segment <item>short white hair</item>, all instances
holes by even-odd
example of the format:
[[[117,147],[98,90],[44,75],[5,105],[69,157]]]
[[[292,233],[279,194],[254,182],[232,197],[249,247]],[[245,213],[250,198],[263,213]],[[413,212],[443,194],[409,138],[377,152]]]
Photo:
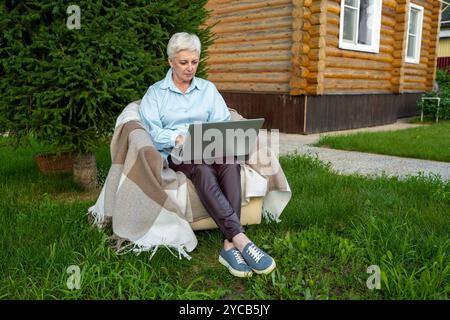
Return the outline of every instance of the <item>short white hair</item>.
[[[176,53],[180,51],[185,50],[193,52],[197,52],[200,57],[201,45],[200,40],[196,34],[190,34],[186,32],[180,32],[173,34],[168,43],[167,50],[168,58],[170,59],[174,57]]]

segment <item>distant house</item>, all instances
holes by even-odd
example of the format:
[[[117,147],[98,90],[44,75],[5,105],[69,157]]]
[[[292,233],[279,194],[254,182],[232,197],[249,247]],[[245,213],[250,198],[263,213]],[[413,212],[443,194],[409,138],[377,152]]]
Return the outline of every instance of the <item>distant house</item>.
[[[437,64],[438,68],[446,68],[450,66],[450,6],[444,4],[443,10],[441,14],[441,25],[439,43],[437,54],[438,56],[438,62]]]
[[[216,84],[230,107],[237,109],[244,117],[266,117],[265,128],[276,128],[289,133],[310,133],[370,126],[395,122],[400,117],[416,114],[416,101],[423,92],[431,90],[435,78],[436,60],[436,50],[439,28],[440,4],[438,0],[285,0],[257,1],[209,0],[207,7],[213,14],[209,21],[216,38],[209,50],[209,79]]]

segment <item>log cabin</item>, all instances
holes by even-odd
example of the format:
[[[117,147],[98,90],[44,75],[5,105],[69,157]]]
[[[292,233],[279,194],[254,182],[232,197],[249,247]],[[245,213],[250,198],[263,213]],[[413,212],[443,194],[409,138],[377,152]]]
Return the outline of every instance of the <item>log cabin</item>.
[[[209,0],[206,6],[211,15],[207,23],[214,35],[214,41],[208,50],[208,79],[216,85],[230,108],[234,108],[246,118],[264,117],[266,121],[264,127],[268,129],[278,129],[282,132],[306,134],[364,127],[393,123],[399,118],[417,114],[416,102],[424,92],[432,90],[436,69],[441,5],[438,0],[263,0]]]

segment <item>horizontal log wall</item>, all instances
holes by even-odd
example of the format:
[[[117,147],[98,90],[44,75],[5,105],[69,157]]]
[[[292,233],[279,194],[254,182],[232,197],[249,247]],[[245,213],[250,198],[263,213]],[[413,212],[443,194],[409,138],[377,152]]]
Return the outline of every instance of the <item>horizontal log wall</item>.
[[[383,14],[380,49],[380,54],[375,54],[357,51],[339,49],[340,15],[340,0],[328,0],[327,11],[327,42],[326,59],[325,86],[324,90],[326,94],[341,93],[386,93],[391,91],[391,85],[390,83],[391,75],[389,71],[392,60],[392,41],[390,41],[393,23]]]
[[[306,94],[311,95],[319,95],[324,93],[324,75],[326,64],[325,56],[326,50],[327,10],[327,1],[301,0],[292,0],[293,8],[293,32],[292,63],[292,76],[290,82],[292,95]]]
[[[394,51],[393,55],[394,59],[391,63],[392,67],[391,71],[392,75],[391,81],[392,85],[392,92],[396,93],[400,93],[404,91],[405,65],[406,46],[407,32],[407,18],[408,6],[409,0],[397,0],[392,4],[395,22],[393,37],[394,43]]]
[[[292,25],[292,0],[278,0],[268,1],[248,0],[242,1],[234,0],[210,0],[205,7],[212,12],[208,25],[215,25],[212,29],[216,39],[209,49],[208,70],[208,79],[214,83],[222,91],[288,92],[291,73]]]
[[[210,0],[206,8],[212,11],[212,16],[207,25],[214,25],[212,30],[216,37],[214,44],[209,48],[209,78],[223,91],[288,92],[293,95],[385,93],[420,92],[430,90],[435,77],[436,53],[438,34],[439,5],[437,1],[419,0],[383,0],[380,41],[380,53],[372,53],[339,49],[339,33],[341,0],[275,0],[271,1],[253,0]],[[405,63],[408,3],[415,3],[424,7],[424,17],[421,56],[420,64]]]
[[[301,59],[305,64],[299,68],[307,71],[300,74],[306,74],[308,82],[306,89],[299,92],[309,94],[395,93],[410,92],[423,92],[431,89],[435,74],[436,54],[439,11],[439,5],[437,1],[420,0],[383,0],[379,53],[370,53],[339,48],[340,16],[341,0],[313,0],[307,18],[310,23],[326,24],[326,33],[324,37],[322,30],[311,33],[308,42],[304,44],[308,52],[308,57]],[[410,2],[424,7],[424,18],[422,36],[421,59],[420,64],[405,63],[408,6]],[[316,90],[307,90],[311,78],[317,82]],[[291,83],[300,82],[291,79]],[[316,70],[315,74],[310,70]],[[307,10],[306,5],[303,10]]]
[[[263,117],[267,120],[263,127],[293,133],[308,133],[364,127],[394,122],[399,117],[417,114],[416,102],[423,91],[431,90],[435,78],[436,52],[439,24],[439,2],[434,0],[383,0],[379,54],[340,49],[339,44],[340,5],[342,0],[242,0],[210,0],[207,5],[213,16],[208,22],[215,36],[214,44],[209,48],[209,79],[216,84],[229,106],[236,109],[247,118]],[[425,7],[420,64],[405,63],[408,3],[414,3]]]
[[[309,64],[308,51],[309,47],[305,45],[310,37],[308,32],[305,28],[305,20],[308,17],[309,9],[304,7],[304,0],[294,0],[292,4],[293,5],[292,12],[293,19],[292,26],[292,39],[291,62],[291,67],[292,69],[290,83],[290,91],[291,95],[297,95],[304,94],[307,83],[305,76],[309,72],[306,66]],[[306,18],[305,19],[305,11],[306,12]]]
[[[398,16],[396,11],[397,1],[384,0],[383,3],[381,23],[380,46],[379,54],[357,51],[340,49],[339,44],[341,0],[327,0],[327,24],[326,47],[326,70],[324,74],[324,93],[328,94],[343,93],[350,94],[355,93],[389,93],[393,91],[393,69],[394,53],[402,50],[401,41],[397,42],[393,39],[396,32],[403,32],[403,22],[400,26],[396,19]]]
[[[431,90],[434,77],[434,69],[437,55],[436,48],[437,33],[439,22],[439,5],[436,5],[437,1],[421,0],[411,0],[410,2],[424,7],[424,11],[420,60],[420,64],[405,63],[404,70],[404,79],[403,92],[421,92]],[[417,71],[424,71],[421,74]]]

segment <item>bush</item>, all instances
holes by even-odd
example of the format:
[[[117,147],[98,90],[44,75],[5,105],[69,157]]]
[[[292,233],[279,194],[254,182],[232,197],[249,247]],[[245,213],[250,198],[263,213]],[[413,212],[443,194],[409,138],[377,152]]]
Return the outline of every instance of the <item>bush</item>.
[[[450,76],[447,70],[441,69],[437,69],[436,80],[439,86],[439,92],[428,92],[424,94],[424,97],[439,97],[440,99],[439,112],[437,106],[437,100],[428,99],[418,101],[418,107],[421,111],[423,107],[424,115],[428,115],[434,118],[438,115],[440,119],[450,120]]]
[[[174,32],[184,31],[197,33],[202,40],[203,50],[207,48],[211,38],[210,29],[200,29],[208,15],[204,7],[206,0],[175,1],[139,0],[133,1],[111,0],[107,1],[85,0],[75,1],[81,10],[81,29],[70,29],[65,25],[69,16],[66,9],[74,2],[59,0],[0,1],[0,132],[7,132],[19,140],[32,134],[38,141],[56,146],[60,149],[68,149],[81,152],[91,152],[102,138],[111,134],[118,115],[127,104],[142,97],[149,86],[164,76],[168,66],[165,54],[166,44]],[[204,75],[204,69],[199,69],[199,75]],[[202,54],[203,61],[207,55]]]

